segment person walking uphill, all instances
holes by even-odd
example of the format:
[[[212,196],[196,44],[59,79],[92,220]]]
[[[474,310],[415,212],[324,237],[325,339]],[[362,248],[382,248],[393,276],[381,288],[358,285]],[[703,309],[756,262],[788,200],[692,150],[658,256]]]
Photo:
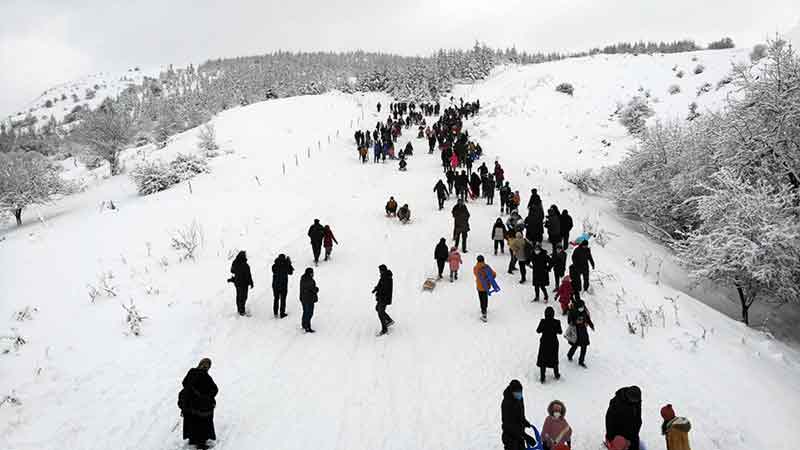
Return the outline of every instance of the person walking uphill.
[[[571,445],[571,440],[572,430],[565,417],[566,413],[566,408],[563,402],[554,399],[547,407],[547,411],[548,415],[542,427],[541,439],[545,450],[558,450],[559,446],[569,449]]]
[[[211,367],[211,359],[203,358],[196,367],[189,370],[182,383],[183,389],[179,392],[178,403],[183,419],[183,439],[188,439],[188,443],[198,449],[209,449],[207,440],[216,440],[215,429],[213,419],[213,414],[216,404],[215,397],[218,392],[218,388],[208,372]]]
[[[275,317],[283,318],[287,317],[286,311],[286,300],[288,289],[288,276],[294,274],[294,269],[289,258],[283,254],[279,254],[272,266],[272,273],[273,275],[272,286],[274,298],[273,307],[273,313]]]
[[[449,253],[447,244],[445,238],[441,238],[438,244],[436,245],[434,253],[434,257],[437,263],[438,275],[438,279],[442,279],[445,265],[449,257]]]
[[[236,302],[238,314],[242,317],[246,315],[245,305],[248,297],[248,289],[252,289],[254,286],[250,268],[248,263],[245,251],[240,251],[235,258],[231,265],[230,272],[234,275],[227,280],[235,285],[236,293]]]
[[[448,257],[448,261],[450,270],[450,276],[449,278],[451,283],[458,279],[458,272],[460,267],[463,262],[461,256],[461,255],[458,251],[457,247],[453,246],[455,247],[451,247]]]
[[[583,278],[583,283],[582,290],[587,291],[589,287],[589,266],[590,264],[593,271],[595,268],[595,263],[592,257],[591,251],[588,245],[588,241],[583,240],[573,252],[572,257],[572,262],[579,275]]]
[[[540,322],[537,328],[536,332],[541,334],[537,360],[537,365],[540,369],[540,379],[541,383],[545,383],[545,373],[547,368],[553,368],[555,379],[560,379],[559,367],[558,360],[559,362],[558,352],[559,348],[558,335],[562,334],[562,329],[560,321],[555,318],[555,312],[553,308],[549,306],[545,310],[545,316]]]
[[[569,341],[571,345],[570,349],[566,355],[571,362],[577,348],[580,348],[579,365],[586,368],[585,362],[586,350],[590,342],[589,339],[587,327],[591,328],[594,332],[595,328],[591,319],[588,311],[583,300],[574,300],[573,307],[568,313],[568,324],[575,328],[574,341]]]
[[[481,320],[487,323],[488,296],[495,292],[500,291],[495,282],[496,273],[485,261],[483,255],[477,255],[477,262],[473,269],[473,273],[475,277],[481,312]]]
[[[380,264],[379,269],[380,277],[378,283],[371,292],[375,294],[376,304],[376,309],[381,326],[381,330],[377,336],[382,336],[388,333],[388,328],[394,324],[394,320],[390,317],[386,311],[387,306],[392,304],[393,283],[392,272],[388,269],[386,265]]]
[[[454,225],[453,238],[454,244],[457,248],[460,239],[462,243],[462,252],[467,254],[467,237],[469,230],[469,222],[470,214],[463,200],[459,198],[457,204],[453,207],[451,212],[454,219]]]
[[[630,442],[630,450],[640,450],[640,444],[639,434],[642,425],[641,406],[642,401],[641,396],[641,389],[637,386],[630,386],[619,389],[611,400],[605,417],[606,427],[606,440],[610,442],[617,436],[621,436]]]
[[[545,250],[541,248],[541,244],[537,242],[533,254],[529,257],[531,265],[531,273],[532,283],[534,287],[535,295],[534,302],[538,302],[540,297],[539,296],[540,290],[543,294],[546,303],[548,299],[547,287],[549,284],[549,274],[551,267],[551,261],[549,256]]]
[[[311,241],[312,250],[314,258],[314,264],[318,265],[320,255],[322,246],[323,240],[325,236],[325,232],[324,228],[320,223],[319,219],[315,219],[313,224],[310,227],[307,234]]]
[[[332,232],[332,231],[329,225],[325,225],[324,228],[323,245],[325,252],[324,260],[327,261],[329,260],[332,251],[333,243],[339,244]]]
[[[505,239],[507,231],[506,227],[501,218],[497,218],[495,223],[493,226],[491,235],[494,243],[494,254],[497,255],[498,253],[498,248],[500,249],[501,253],[505,254]]]
[[[661,408],[660,412],[663,419],[662,429],[662,433],[665,437],[667,450],[691,450],[688,437],[688,433],[691,429],[691,423],[684,417],[677,417],[671,404],[668,404]]]
[[[309,333],[313,333],[316,331],[311,328],[311,320],[313,316],[315,304],[318,300],[318,294],[319,290],[313,277],[314,273],[313,269],[309,267],[301,277],[300,282],[300,301],[302,306],[303,312],[301,321],[301,325],[305,332]]]
[[[526,419],[523,396],[523,388],[519,380],[513,379],[503,393],[503,399],[501,405],[502,435],[502,441],[504,446],[504,450],[525,450],[527,444],[532,447],[537,444],[534,438],[525,432],[525,428],[531,428],[532,424]]]
[[[441,178],[436,184],[433,189],[437,196],[438,204],[440,210],[444,209],[444,203],[446,199],[450,194],[449,190],[447,188]]]

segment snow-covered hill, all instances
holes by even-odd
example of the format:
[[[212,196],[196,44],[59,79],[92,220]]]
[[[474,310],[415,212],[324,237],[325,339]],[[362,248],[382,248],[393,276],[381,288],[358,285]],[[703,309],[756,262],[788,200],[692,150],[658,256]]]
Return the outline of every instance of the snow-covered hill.
[[[449,210],[438,212],[431,188],[441,174],[438,157],[424,153],[425,143],[406,133],[398,143],[412,141],[417,151],[404,174],[393,164],[359,164],[352,142],[353,127],[371,128],[379,118],[373,105],[385,96],[332,94],[281,99],[226,111],[214,119],[221,145],[235,152],[212,160],[212,172],[153,196],[139,197],[126,177],[111,178],[83,193],[27,214],[44,219],[7,232],[0,244],[0,326],[5,334],[21,336],[26,343],[0,356],[0,395],[20,400],[0,405],[0,448],[23,450],[59,448],[94,449],[182,449],[176,400],[181,378],[204,355],[215,360],[211,373],[221,388],[215,417],[219,449],[499,449],[501,391],[513,377],[524,382],[528,418],[540,426],[550,399],[566,402],[576,449],[598,449],[607,401],[620,386],[638,384],[644,392],[644,442],[661,449],[659,406],[669,402],[691,419],[694,449],[792,449],[799,436],[795,421],[800,415],[800,357],[797,350],[743,326],[657,279],[654,268],[663,250],[641,236],[630,232],[605,200],[585,196],[563,181],[560,172],[616,162],[633,142],[612,115],[618,103],[649,89],[658,118],[684,117],[688,103],[698,101],[700,111],[718,105],[727,88],[696,96],[696,87],[723,79],[731,61],[747,58],[747,51],[733,50],[659,56],[599,56],[524,67],[504,67],[486,82],[456,88],[455,97],[480,98],[483,110],[466,128],[486,151],[485,162],[499,160],[526,203],[529,188],[537,187],[546,206],[556,204],[610,239],[606,246],[592,245],[598,267],[587,303],[596,325],[585,370],[566,360],[562,343],[562,380],[538,384],[536,327],[546,305],[531,302],[533,288],[504,273],[508,257],[491,255],[490,229],[500,207],[471,202],[470,249],[458,283],[440,283],[432,294],[420,291],[422,280],[434,272],[433,246],[453,230]],[[300,272],[312,262],[305,232],[315,217],[331,225],[340,244],[315,273],[321,291],[312,336],[301,333],[296,274],[290,281],[289,319],[272,319],[269,265],[278,253],[288,254]],[[247,249],[256,284],[250,298],[251,319],[236,316],[232,287],[225,283],[232,253]],[[391,335],[378,339],[372,290],[382,262],[396,274],[392,316],[398,323]],[[490,299],[489,324],[481,323],[470,270],[479,252],[498,270],[503,291]],[[194,221],[202,227],[204,244],[196,260],[181,262],[169,243],[172,232]],[[407,227],[383,216],[383,205],[390,195],[410,205],[414,221]],[[133,300],[145,318],[141,337],[126,335],[124,306]],[[196,130],[175,138],[164,152],[194,152]],[[117,295],[89,300],[87,285],[98,287],[101,274]],[[627,318],[635,322],[641,314],[655,319],[643,336],[628,333]],[[574,97],[554,92],[560,81],[575,85]],[[29,320],[16,321],[11,316],[27,307],[37,309]],[[103,200],[114,200],[117,211],[97,208]],[[139,158],[159,155],[130,152],[129,167]],[[670,84],[680,84],[681,94],[667,94]],[[691,71],[699,62],[707,68],[700,76]],[[674,65],[687,72],[683,79],[675,78]]]

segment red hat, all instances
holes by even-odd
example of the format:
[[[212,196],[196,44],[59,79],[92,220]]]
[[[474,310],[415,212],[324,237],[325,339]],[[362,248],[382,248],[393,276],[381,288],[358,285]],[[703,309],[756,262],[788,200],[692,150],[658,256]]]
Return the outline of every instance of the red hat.
[[[616,436],[610,443],[609,450],[628,450],[631,443],[621,436]]]
[[[556,446],[553,450],[570,450],[568,446],[564,443],[561,443]]]
[[[668,404],[663,407],[662,407],[660,411],[662,418],[666,421],[672,420],[676,415],[671,404]]]

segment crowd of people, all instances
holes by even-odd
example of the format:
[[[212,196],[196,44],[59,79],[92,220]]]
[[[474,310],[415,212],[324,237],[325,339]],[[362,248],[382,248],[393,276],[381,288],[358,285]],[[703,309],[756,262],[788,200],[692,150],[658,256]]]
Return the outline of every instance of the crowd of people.
[[[417,138],[427,139],[430,154],[439,149],[444,177],[437,180],[433,188],[441,212],[446,201],[455,195],[455,204],[450,211],[453,221],[452,244],[444,237],[440,238],[434,249],[438,280],[443,280],[445,267],[449,269],[449,282],[457,282],[470,231],[469,203],[484,200],[486,205],[494,205],[495,192],[500,196],[500,216],[492,224],[490,236],[495,256],[508,253],[509,261],[506,273],[513,276],[519,270],[519,284],[528,283],[528,268],[533,289],[532,302],[549,302],[550,276],[552,271],[554,300],[558,301],[560,313],[568,320],[564,330],[553,306],[547,306],[535,332],[541,335],[536,363],[540,370],[540,382],[545,383],[547,370],[552,369],[555,379],[559,379],[559,336],[563,335],[569,345],[566,357],[571,362],[579,349],[578,364],[585,369],[589,332],[595,328],[582,293],[590,289],[590,271],[596,266],[588,243],[592,235],[583,232],[574,240],[569,240],[575,224],[568,211],[552,204],[545,213],[541,196],[532,188],[525,218],[520,215],[521,198],[519,190],[513,190],[499,161],[495,161],[491,171],[484,161],[473,171],[483,154],[480,144],[470,139],[463,121],[480,112],[480,101],[455,103],[451,97],[453,105],[442,110],[439,103],[390,103],[386,120],[377,123],[373,130],[355,131],[354,138],[361,163],[367,163],[369,149],[373,148],[374,164],[398,158],[401,172],[408,169],[407,159],[414,153],[410,140],[396,155],[394,146],[403,130],[418,127]],[[566,405],[557,399],[549,403],[541,433],[526,419],[520,381],[512,380],[504,392],[501,408],[503,446],[508,450],[535,448],[543,450],[571,449],[572,431],[566,419]],[[184,438],[198,448],[206,448],[206,441],[215,439],[213,416],[217,387],[208,374],[212,361],[203,358],[197,368],[191,369],[184,380],[178,403],[184,418]],[[641,424],[641,390],[632,386],[619,390],[611,401],[606,416],[605,446],[611,450],[638,450]],[[473,271],[481,322],[488,322],[489,296],[500,292],[497,271],[490,266],[483,255],[476,255]],[[392,303],[393,273],[385,264],[380,264],[377,284],[372,291],[380,327],[377,336],[387,335],[395,322],[386,311]],[[281,253],[272,264],[273,313],[276,318],[285,319],[289,276],[294,273],[291,258]],[[245,251],[240,251],[232,263],[230,282],[235,285],[237,313],[247,317],[246,304],[248,291],[254,284]],[[302,308],[301,327],[307,333],[314,333],[311,323],[320,290],[314,279],[314,268],[307,267],[299,281],[299,297]],[[670,404],[661,410],[668,450],[688,450],[689,421],[675,415]],[[315,220],[308,230],[314,265],[318,265],[324,247],[324,261],[330,260],[333,246],[338,243],[330,226]],[[407,224],[412,219],[408,204],[399,205],[391,195],[385,206],[385,214]],[[524,433],[532,426],[535,436]],[[572,263],[567,266],[569,248]]]

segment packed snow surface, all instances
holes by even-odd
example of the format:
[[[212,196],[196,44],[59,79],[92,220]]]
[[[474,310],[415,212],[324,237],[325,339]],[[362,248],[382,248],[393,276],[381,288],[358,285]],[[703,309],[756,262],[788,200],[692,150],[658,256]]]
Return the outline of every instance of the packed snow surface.
[[[213,359],[211,374],[220,388],[215,416],[219,449],[500,449],[500,400],[510,378],[522,380],[528,418],[540,427],[551,399],[565,401],[575,449],[599,449],[608,401],[619,387],[638,384],[643,390],[643,439],[650,449],[663,448],[659,407],[668,402],[691,420],[693,449],[793,449],[800,436],[800,359],[796,350],[725,316],[657,279],[653,261],[645,274],[643,257],[661,250],[614,219],[606,200],[584,196],[563,180],[559,172],[614,163],[633,142],[612,115],[617,104],[649,88],[658,118],[684,117],[688,103],[698,101],[701,111],[725,97],[724,89],[695,98],[697,86],[723,78],[732,60],[747,58],[739,50],[656,56],[600,56],[525,67],[503,67],[485,82],[455,88],[454,98],[481,99],[482,112],[465,127],[484,149],[487,165],[498,159],[526,205],[530,188],[537,187],[545,205],[569,209],[579,232],[584,221],[608,237],[607,245],[592,244],[596,267],[587,303],[595,324],[585,370],[565,360],[566,342],[561,343],[561,380],[538,383],[536,327],[546,305],[532,302],[533,290],[505,272],[507,255],[493,256],[490,230],[500,207],[470,201],[469,251],[457,283],[440,282],[433,292],[422,292],[421,283],[435,272],[433,249],[439,238],[452,235],[451,199],[440,213],[431,188],[442,175],[438,156],[425,153],[426,143],[407,130],[399,140],[401,148],[410,139],[416,149],[405,174],[394,163],[361,165],[351,138],[355,127],[372,128],[379,118],[373,105],[392,101],[381,95],[330,94],[276,100],[227,111],[214,118],[220,145],[229,152],[211,161],[213,172],[154,195],[140,198],[125,175],[95,182],[89,190],[49,206],[26,211],[27,226],[8,230],[0,244],[0,334],[25,338],[16,349],[8,338],[0,341],[9,351],[0,358],[0,441],[1,449],[183,449],[176,400],[182,377],[202,356]],[[298,272],[290,280],[288,319],[272,319],[269,267],[278,253],[288,254],[300,274],[312,261],[306,232],[314,217],[331,226],[340,243],[315,272],[321,295],[312,324],[318,333],[306,336],[299,327]],[[225,282],[233,254],[246,249],[255,280],[248,305],[253,317],[236,316],[233,287]],[[393,331],[380,339],[371,291],[383,262],[394,272]],[[498,271],[502,292],[491,297],[488,324],[481,323],[471,267],[479,253]],[[194,221],[203,228],[203,245],[196,259],[181,262],[169,243],[171,234]],[[132,149],[125,157],[128,170],[140,160],[196,151],[196,129],[175,137],[165,150]],[[406,226],[383,216],[383,205],[390,195],[411,207],[413,222]],[[124,306],[133,301],[145,317],[141,336],[126,335]],[[99,275],[112,273],[113,296],[106,292],[90,302],[87,285],[99,286]],[[658,319],[643,334],[630,335],[626,317],[634,321],[642,312]],[[576,87],[572,97],[554,91],[556,84],[567,81]],[[12,316],[30,306],[31,319],[18,321]],[[679,81],[671,69],[677,64],[687,72]],[[683,92],[671,97],[666,91],[675,82]],[[98,208],[106,200],[114,200],[117,210]],[[703,75],[691,73],[698,62],[707,66]]]

